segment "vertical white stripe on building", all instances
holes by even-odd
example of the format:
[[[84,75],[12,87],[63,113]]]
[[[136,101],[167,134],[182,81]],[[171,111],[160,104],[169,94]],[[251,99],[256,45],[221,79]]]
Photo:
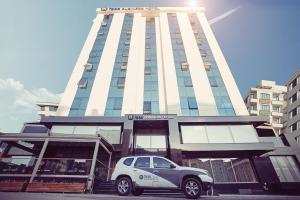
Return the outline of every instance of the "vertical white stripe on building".
[[[193,85],[195,95],[197,102],[200,117],[201,116],[219,116],[212,90],[207,76],[201,56],[196,42],[195,38],[187,13],[179,12],[177,14],[178,22],[183,42],[186,56],[189,67],[191,77]]]
[[[145,25],[146,20],[141,13],[135,13],[134,15],[132,32],[130,45],[128,61],[126,77],[125,82],[124,94],[122,108],[122,115],[129,114],[143,114],[144,85],[144,70],[145,48]]]
[[[198,17],[199,20],[203,28],[203,30],[205,34],[211,49],[216,62],[225,85],[234,109],[237,116],[238,115],[249,115],[249,114],[246,107],[242,97],[234,79],[232,74],[221,50],[215,37],[205,16],[204,13],[197,13]]]
[[[167,102],[167,113],[170,114],[176,114],[181,115],[180,102],[176,73],[173,55],[172,45],[171,40],[168,21],[167,13],[160,13],[160,29],[162,44],[163,66],[164,67],[165,77],[166,96]]]
[[[61,116],[68,116],[71,107],[77,91],[78,85],[77,85],[81,78],[84,71],[84,64],[86,64],[88,60],[90,52],[96,39],[97,35],[99,29],[104,16],[103,14],[97,14],[96,18],[93,20],[93,24],[83,47],[75,65],[74,69],[70,78],[59,105],[56,115]]]
[[[165,75],[163,65],[162,46],[161,47],[162,43],[160,31],[160,21],[158,17],[155,17],[155,21],[156,39],[156,45],[157,65],[158,81],[158,85],[159,103],[159,110],[160,114],[165,114],[167,113],[166,106],[167,108],[165,93],[166,93],[165,88]]]
[[[115,60],[118,46],[118,42],[120,38],[121,31],[124,17],[125,13],[115,13],[113,17],[108,35],[105,44],[101,58],[95,78],[93,86],[91,92],[85,115],[98,116],[103,116],[105,111],[110,85]]]

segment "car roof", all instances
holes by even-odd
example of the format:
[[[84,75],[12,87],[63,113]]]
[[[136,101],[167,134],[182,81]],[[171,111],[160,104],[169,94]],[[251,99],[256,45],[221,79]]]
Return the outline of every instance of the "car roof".
[[[126,158],[131,158],[144,157],[156,157],[165,158],[161,156],[151,155],[134,155],[132,156],[127,156],[123,157],[123,159]]]

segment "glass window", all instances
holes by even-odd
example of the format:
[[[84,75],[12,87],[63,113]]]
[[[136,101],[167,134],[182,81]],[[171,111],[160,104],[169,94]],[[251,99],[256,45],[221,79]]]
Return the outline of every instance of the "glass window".
[[[145,67],[145,73],[144,71],[145,75],[151,75],[151,67]]]
[[[188,102],[189,109],[198,109],[197,103],[195,97],[189,97],[187,98]]]
[[[206,135],[205,126],[181,126],[181,130],[182,140],[183,143],[208,143],[208,140]]]
[[[220,125],[216,126],[206,126],[207,135],[208,137],[209,143],[234,143],[232,136],[230,132],[229,126],[223,126]]]
[[[117,85],[119,88],[123,88],[125,84],[125,77],[118,77],[117,81]]]
[[[150,114],[151,112],[151,101],[144,101],[144,114]]]
[[[171,165],[172,163],[164,159],[156,157],[154,157],[153,160],[153,164],[154,168],[171,168]]]
[[[260,96],[261,99],[270,99],[270,94],[265,93],[261,93]]]
[[[193,86],[192,81],[190,77],[184,77],[184,83],[185,87],[192,87]]]
[[[141,157],[137,158],[136,162],[135,162],[134,166],[138,168],[150,168],[150,157]]]
[[[121,126],[99,126],[97,130],[97,133],[104,137],[109,143],[114,144],[120,144],[121,136]]]
[[[262,104],[261,106],[261,110],[264,110],[269,111],[270,110],[270,106],[266,104]]]
[[[128,158],[124,160],[123,164],[127,165],[125,166],[130,166],[132,163],[134,159],[135,158]]]
[[[166,148],[166,136],[162,135],[137,135],[135,144],[136,148],[142,148],[149,149],[154,148],[159,149],[159,148],[163,149]]]
[[[236,144],[237,143],[255,143],[259,142],[257,136],[257,134],[255,130],[252,125],[234,125],[230,126],[230,127],[233,138]]]
[[[114,97],[114,101],[113,108],[115,110],[121,110],[122,109],[122,105],[123,99],[122,97]]]
[[[54,125],[53,127],[52,125],[51,132],[51,133],[58,134],[73,134],[74,130],[74,126],[62,126]]]
[[[25,125],[25,126],[22,132],[25,133],[46,133],[48,132],[48,128],[42,125]]]
[[[96,135],[97,130],[97,126],[75,126],[74,129],[75,127],[74,132],[74,134],[78,134],[89,135]]]

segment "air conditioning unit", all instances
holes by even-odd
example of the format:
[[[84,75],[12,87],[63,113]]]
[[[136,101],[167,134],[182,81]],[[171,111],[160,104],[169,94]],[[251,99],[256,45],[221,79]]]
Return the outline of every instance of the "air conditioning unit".
[[[88,63],[84,65],[85,70],[88,71],[92,71],[93,67],[93,65],[89,63]]]
[[[181,65],[181,70],[184,71],[188,70],[189,68],[189,64],[186,62],[182,62]]]
[[[208,62],[205,62],[204,64],[205,70],[209,71],[211,68],[212,64]]]

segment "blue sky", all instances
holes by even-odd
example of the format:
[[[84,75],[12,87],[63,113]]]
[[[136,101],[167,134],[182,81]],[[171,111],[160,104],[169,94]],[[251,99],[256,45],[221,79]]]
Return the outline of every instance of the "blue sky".
[[[14,132],[19,131],[23,122],[37,120],[35,102],[39,100],[58,100],[66,85],[75,63],[91,26],[96,7],[151,6],[178,6],[197,5],[206,7],[206,14],[208,19],[212,19],[229,11],[236,8],[235,12],[212,25],[213,30],[242,94],[246,93],[249,88],[254,86],[262,79],[274,80],[280,84],[284,84],[289,77],[300,68],[300,1],[296,0],[198,0],[183,0],[177,1],[157,0],[55,0],[0,0],[0,127],[0,131]]]

